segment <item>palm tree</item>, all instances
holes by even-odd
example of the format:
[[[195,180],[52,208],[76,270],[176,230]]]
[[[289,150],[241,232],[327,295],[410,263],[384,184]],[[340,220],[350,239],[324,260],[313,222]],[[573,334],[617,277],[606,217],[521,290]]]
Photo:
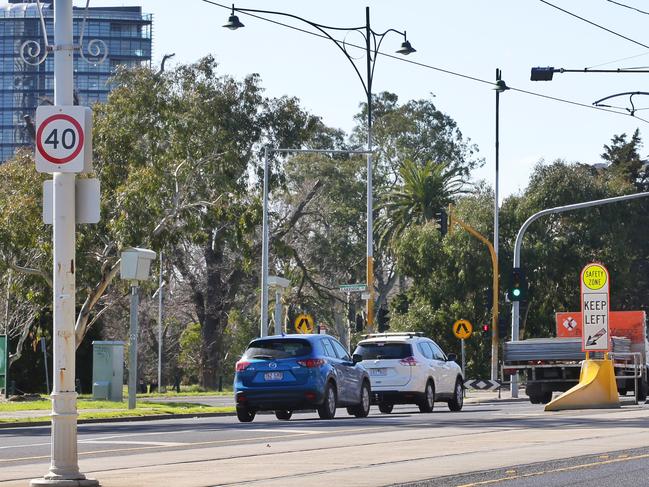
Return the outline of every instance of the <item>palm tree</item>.
[[[433,221],[441,223],[440,219],[444,213],[446,207],[453,201],[454,197],[467,191],[463,189],[465,184],[460,167],[452,167],[447,163],[437,163],[430,161],[420,164],[406,159],[399,168],[399,173],[402,184],[382,197],[377,208],[379,212],[376,228],[379,235],[379,245],[382,246],[401,236],[410,225],[419,225]]]

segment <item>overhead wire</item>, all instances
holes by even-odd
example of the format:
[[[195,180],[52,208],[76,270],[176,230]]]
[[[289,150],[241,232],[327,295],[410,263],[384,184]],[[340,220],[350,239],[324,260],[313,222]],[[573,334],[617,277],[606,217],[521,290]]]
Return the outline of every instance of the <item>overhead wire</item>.
[[[649,15],[649,12],[644,11],[637,8],[612,0],[606,0],[609,2],[625,8],[633,10],[646,15]]]
[[[649,124],[649,120],[614,110],[595,106],[588,104],[516,88],[508,85],[509,90],[554,101],[599,111],[607,112],[633,118]],[[465,79],[492,86],[495,85],[493,81],[487,80],[420,62],[379,51],[376,54],[399,61]],[[325,35],[279,21],[275,20],[250,12],[238,11],[239,13],[280,26],[316,37],[328,40],[332,40]],[[199,0],[201,1],[230,11],[232,7],[210,0]],[[348,42],[344,42],[346,46],[350,46],[365,51],[366,47]],[[539,0],[546,3],[545,0]],[[336,39],[337,42],[343,42]]]
[[[578,15],[571,12],[551,3],[546,0],[538,0],[547,5],[567,14],[592,25],[631,42],[646,48],[649,49],[649,45],[647,45],[616,32],[601,25],[586,19]]]

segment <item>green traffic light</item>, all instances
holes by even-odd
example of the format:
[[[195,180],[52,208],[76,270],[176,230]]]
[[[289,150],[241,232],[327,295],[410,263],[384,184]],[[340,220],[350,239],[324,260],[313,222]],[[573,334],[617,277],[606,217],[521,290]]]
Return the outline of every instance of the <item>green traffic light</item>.
[[[517,297],[521,295],[521,290],[519,289],[513,289],[512,292],[513,296]]]

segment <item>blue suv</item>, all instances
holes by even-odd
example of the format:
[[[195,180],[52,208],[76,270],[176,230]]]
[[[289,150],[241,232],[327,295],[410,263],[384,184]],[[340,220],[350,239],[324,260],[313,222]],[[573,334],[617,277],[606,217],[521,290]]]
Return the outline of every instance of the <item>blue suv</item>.
[[[332,419],[335,415],[337,406],[346,406],[349,414],[359,417],[365,417],[369,414],[371,394],[369,374],[359,363],[363,358],[359,356],[350,357],[345,348],[333,337],[326,335],[276,335],[253,340],[236,366],[234,386],[237,416],[240,422],[252,422],[258,410],[274,410],[277,418],[281,420],[289,420],[294,410],[316,409],[321,419]]]

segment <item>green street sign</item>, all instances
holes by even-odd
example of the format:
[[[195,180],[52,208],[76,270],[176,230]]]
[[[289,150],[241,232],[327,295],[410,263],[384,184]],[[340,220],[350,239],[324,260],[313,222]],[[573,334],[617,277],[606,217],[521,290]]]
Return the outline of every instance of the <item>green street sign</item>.
[[[7,364],[7,336],[0,336],[0,388],[5,390],[6,386]]]
[[[364,292],[368,289],[366,284],[344,284],[338,286],[339,290],[346,292]]]

